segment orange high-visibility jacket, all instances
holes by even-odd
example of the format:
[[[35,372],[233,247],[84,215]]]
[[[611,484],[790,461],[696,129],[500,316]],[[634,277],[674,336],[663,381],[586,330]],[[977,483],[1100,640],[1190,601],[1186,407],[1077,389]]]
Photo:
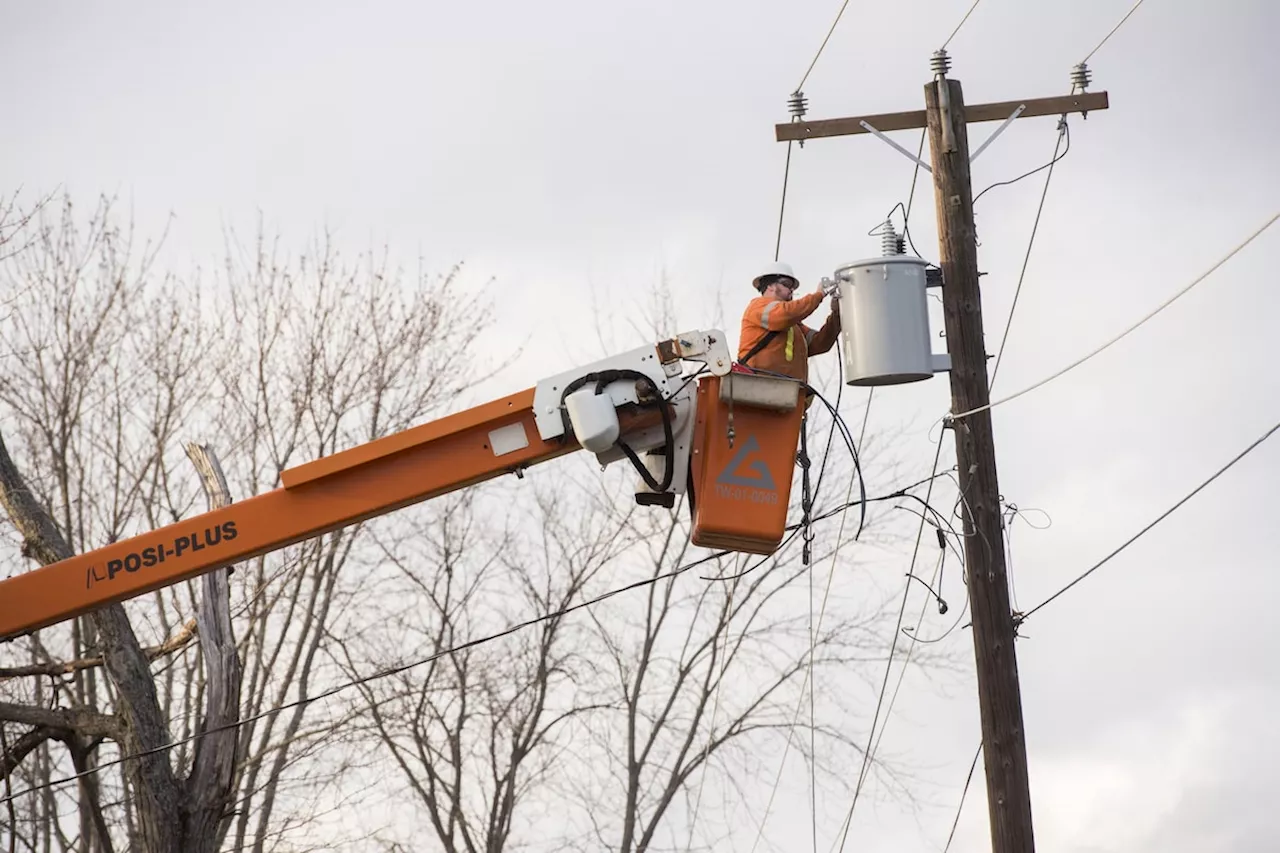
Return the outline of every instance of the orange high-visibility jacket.
[[[747,366],[792,377],[806,383],[808,378],[808,357],[829,351],[834,345],[840,330],[840,316],[834,300],[831,313],[820,329],[814,330],[801,322],[818,308],[822,300],[821,292],[817,291],[785,302],[761,295],[749,302],[743,315],[738,356],[739,361],[770,331],[779,331],[777,335],[748,362]]]

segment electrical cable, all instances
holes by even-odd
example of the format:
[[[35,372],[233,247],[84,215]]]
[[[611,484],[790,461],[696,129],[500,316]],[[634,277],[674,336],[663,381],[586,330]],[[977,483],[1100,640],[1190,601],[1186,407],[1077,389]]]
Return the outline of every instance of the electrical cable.
[[[924,514],[910,507],[895,504],[894,509],[901,510],[925,519],[934,529],[938,539],[939,547],[944,550],[949,550],[955,555],[961,566],[962,572],[964,568],[964,556],[960,548],[946,535],[948,531],[943,531],[942,526]],[[963,543],[963,536],[953,528],[949,520],[944,518],[937,510],[931,507],[926,508],[945,523],[951,535],[958,542]],[[940,586],[942,582],[941,573],[942,567],[938,571],[937,582]],[[922,500],[915,495],[907,495],[916,500]],[[945,601],[940,599],[940,603],[945,605]]]
[[[815,626],[813,595],[813,571],[811,565],[808,570],[809,602],[809,648],[808,663],[799,699],[803,702],[804,686],[808,686],[810,711],[810,776],[811,830],[814,853],[818,853],[816,755],[816,703],[815,686],[812,675],[816,651],[816,636],[821,627],[835,571],[836,557],[839,553],[846,515],[842,513],[821,610]],[[835,342],[837,370],[837,393],[835,406],[831,410],[832,423],[828,435],[822,466],[812,500],[816,502],[837,426],[845,422],[838,412],[845,385],[841,350],[838,337]],[[869,397],[859,440],[851,449],[856,479],[863,483],[859,457],[870,409]],[[799,701],[788,736],[787,749],[799,714]],[[805,510],[805,525],[812,525],[811,504]],[[851,477],[845,501],[847,505],[851,494],[855,477]],[[806,566],[809,545],[806,541]],[[865,499],[865,482],[861,493]],[[785,767],[786,749],[782,760]]]
[[[1013,522],[1020,517],[1026,520],[1026,514],[1015,504],[1004,502],[1001,495],[1000,500],[1005,506],[1001,516],[1005,549],[1005,556],[1012,608],[1015,613],[1021,612],[1016,587],[1016,571],[1012,547]],[[1043,527],[1038,527],[1027,520],[1027,524],[1035,529],[1045,529],[1052,524],[1050,519],[1050,524]]]
[[[808,592],[809,614],[808,622],[809,644],[808,663],[806,669],[806,682],[808,687],[810,720],[810,791],[811,813],[811,833],[814,853],[818,853],[817,804],[817,791],[816,768],[817,759],[816,738],[816,694],[813,676],[817,630],[814,617],[814,587],[812,566],[808,572]],[[829,577],[834,575],[834,567]],[[801,699],[804,694],[802,688]]]
[[[1112,346],[1149,321],[1203,281],[1252,242],[1280,218],[1280,211],[1270,217],[1265,223],[1203,273],[1148,314],[1111,339],[1079,359],[1045,378],[1013,394],[968,411],[948,416],[952,421],[985,411],[1014,400],[1055,380],[1085,363]]]
[[[937,601],[939,605],[940,613],[945,614],[948,608],[946,602],[934,589],[929,583],[919,576],[912,573],[907,574],[908,581],[914,580],[921,584],[929,593],[932,598]],[[935,575],[940,575],[944,564],[947,551],[945,545],[940,551],[939,565],[935,570]]]
[[[902,632],[912,638],[913,645],[909,647],[903,667],[900,671],[893,702],[904,677],[915,643],[930,645],[943,641],[960,626],[969,610],[970,600],[966,589],[962,610],[951,626],[938,637],[927,639],[921,638],[918,633],[922,625],[928,602],[923,603],[915,628],[903,627]],[[962,581],[967,587],[967,570],[963,553],[947,538],[939,527],[934,527],[939,536],[940,545],[949,548],[954,552],[960,564]],[[939,589],[942,589],[942,571],[944,564],[941,559],[936,575]],[[945,604],[939,593],[935,593],[940,603],[940,615],[945,613],[941,606]],[[951,528],[953,536],[962,540],[962,536]],[[910,508],[898,506],[897,508],[912,512]],[[949,470],[940,476],[950,476]],[[941,558],[946,558],[944,550]],[[883,737],[883,727],[880,735]]]
[[[708,730],[706,751],[709,754],[715,735],[715,726],[720,702],[721,690],[731,656],[726,653],[723,658],[719,678],[716,683],[710,720]],[[707,763],[704,761],[702,771],[699,775],[699,782],[693,808],[689,822],[689,839],[687,848],[691,849],[693,845],[693,834],[695,830],[707,774]],[[725,647],[722,651],[727,651],[728,643],[728,629],[733,613],[733,598],[734,588],[730,587],[727,597],[725,614],[727,618],[723,625],[725,637]],[[713,637],[713,654],[715,641]]]
[[[812,521],[813,496],[810,485],[810,472],[811,462],[808,452],[807,431],[808,417],[807,412],[802,417],[797,463],[801,466],[802,481],[801,504],[802,566],[808,580],[809,600],[809,621],[808,625],[809,645],[804,683],[809,686],[811,717],[810,731],[811,743],[811,756],[816,756],[816,732],[814,728],[814,700],[812,674],[816,645],[813,622],[813,594],[812,545],[813,540]],[[813,832],[814,853],[817,853],[816,766],[811,760],[811,778],[810,795]],[[833,419],[824,464],[830,453],[830,442],[833,438],[836,425]],[[794,719],[787,742],[794,733]],[[803,700],[804,692],[803,686],[799,697]]]
[[[914,167],[908,199],[906,203],[898,202],[891,208],[886,218],[890,219],[895,211],[902,209],[904,218],[903,238],[916,256],[936,267],[938,265],[931,261],[927,261],[915,246],[910,231],[909,221],[920,170],[920,160],[927,135],[927,130],[922,130]],[[869,230],[868,236],[878,236],[882,223]]]
[[[969,600],[967,594],[962,609],[955,622],[945,631],[940,636],[926,639],[918,636],[917,632],[919,627],[919,622],[914,630],[908,626],[902,629],[903,633],[912,638],[914,643],[925,645],[931,645],[939,643],[943,641],[953,633],[962,623],[969,610]]]
[[[778,789],[791,744],[791,733],[797,723],[804,697],[804,690],[809,685],[807,681],[802,687],[788,732],[788,737],[763,816],[757,824],[757,834],[751,849],[753,853],[761,841],[764,827],[771,813],[772,805]],[[817,517],[813,521],[820,521],[835,515],[841,515],[841,523],[831,561],[832,567],[819,611],[816,631],[820,631],[825,614],[835,570],[835,565],[843,539],[845,511],[858,502],[849,502]],[[918,498],[914,495],[909,494],[910,490],[931,483],[947,474],[935,472],[928,477],[923,478],[888,495],[870,498],[867,502],[880,502],[907,497]]]
[[[805,670],[805,677],[797,697],[797,702],[787,734],[784,750],[762,818],[757,824],[757,833],[751,849],[753,853],[761,840],[764,827],[771,813],[773,802],[779,787],[782,773],[785,768],[794,733],[807,691],[809,691],[811,710],[813,706],[812,657],[816,634],[820,630],[831,585],[830,580],[834,573],[833,565],[818,616],[816,628],[812,622],[812,586],[810,590],[811,611],[810,633],[810,661]],[[816,794],[813,795],[813,805],[815,812],[813,816],[814,826],[813,836],[816,850]],[[813,721],[811,715],[811,755],[814,749],[812,737],[814,733]],[[841,513],[841,530],[843,530],[843,510]],[[812,786],[817,775],[811,775]],[[837,552],[840,540],[837,536]],[[809,576],[812,581],[811,570]]]
[[[954,526],[951,520],[947,518],[938,510],[917,496],[908,494],[903,496],[918,501],[933,518],[927,521],[942,535],[941,527],[945,525],[949,533],[958,541],[963,542],[963,536]],[[896,508],[919,516],[921,513],[909,507],[897,506]],[[940,473],[939,476],[947,476],[951,471]],[[947,542],[944,537],[940,537],[940,544]],[[958,550],[956,555],[963,560]]]
[[[918,488],[934,480],[950,476],[951,472],[951,470],[935,473],[930,477],[924,478],[895,492],[866,499],[868,504],[904,498],[914,498],[919,500],[915,495],[911,495],[908,490]],[[826,520],[841,513],[850,508],[859,505],[860,501],[851,501],[846,504],[842,504],[816,516],[813,520],[818,521]]]
[[[1046,169],[1050,169],[1059,161],[1065,158],[1070,148],[1070,142],[1069,127],[1065,127],[1062,135],[1065,135],[1066,147],[1059,155],[1055,147],[1055,157],[1050,162],[1029,171],[1015,178],[1005,181],[996,182],[985,188],[974,197],[973,202],[975,206],[980,198],[993,188],[1011,185]]]
[[[670,402],[682,392],[687,386],[701,375],[709,370],[709,366],[704,363],[698,370],[686,377],[681,386],[664,398],[664,402]]]
[[[1005,508],[1010,524],[1015,519],[1020,518],[1030,527],[1036,530],[1046,530],[1053,526],[1053,520],[1051,515],[1043,509],[1034,508],[1023,509],[1016,504],[1009,502],[1005,502]],[[1028,513],[1037,512],[1045,516],[1047,523],[1042,525],[1037,525],[1031,522]]]
[[[885,721],[876,737],[871,752],[872,756],[878,753],[887,728],[887,724],[899,694],[912,658],[916,644],[922,642],[937,642],[949,635],[967,612],[969,604],[967,590],[961,615],[948,631],[935,641],[921,641],[917,634],[922,624],[929,604],[929,598],[923,602],[914,629],[902,625],[899,630],[911,638],[904,657],[893,692],[886,707]],[[934,572],[933,580],[941,590],[947,549],[951,544],[940,527],[934,522],[940,549],[939,560]],[[924,584],[939,605],[939,614],[944,616],[947,611],[947,605],[940,593],[933,591],[931,584]],[[941,519],[941,514],[926,502],[925,508]],[[964,571],[964,559],[960,551],[955,551]],[[914,578],[923,583],[919,576],[909,573],[908,578]],[[952,528],[952,534],[959,538],[958,534]],[[910,511],[907,507],[897,507]]]
[[[962,487],[954,468],[945,475],[950,478],[958,490],[958,495],[952,511],[953,516],[959,520],[964,521],[965,516],[957,511],[962,504],[972,520],[974,516],[973,508],[968,499],[966,489]],[[975,537],[979,538],[985,547],[987,559],[994,559],[994,548],[983,530],[975,525],[973,533],[966,533],[964,539]],[[973,488],[973,481],[971,481],[969,488]]]
[[[1134,5],[1129,11],[1103,39],[1089,53],[1081,62],[1081,64],[1087,63],[1101,48],[1120,28],[1138,8],[1142,4],[1143,0],[1137,0]]]
[[[911,587],[909,580],[904,585],[904,591],[892,639],[880,692],[873,717],[867,748],[863,753],[863,761],[851,804],[845,820],[843,834],[839,850],[843,853],[852,821],[853,814],[864,783],[874,748],[876,726],[886,694],[889,677],[893,667],[894,656]],[[908,574],[913,574],[918,556],[925,522],[922,518],[918,530]],[[943,442],[939,442],[933,465],[933,474],[937,474]],[[925,499],[927,503],[932,494],[933,478],[931,477]]]
[[[982,0],[974,0],[974,2],[951,34],[942,45],[940,50],[945,50],[950,43],[955,37]]]
[[[504,638],[534,625],[561,618],[578,610],[593,606],[617,595],[674,578],[697,566],[724,556],[726,552],[710,555],[660,575],[631,583],[571,606],[517,623],[503,630],[437,652],[412,662],[382,669],[318,693],[276,706],[244,719],[194,733],[184,738],[146,750],[124,755],[83,772],[29,787],[1,800],[1,804],[25,795],[60,786],[75,781],[113,766],[170,750],[212,734],[241,727],[275,714],[331,697],[348,689],[402,673],[434,661],[442,657]]]
[[[843,419],[837,414],[839,405],[842,399],[844,385],[843,360],[840,356],[839,342],[837,338],[836,344],[837,358],[837,393],[835,407],[831,409],[832,421],[824,451],[823,461],[820,467],[811,502],[816,505],[817,500],[826,471],[834,436],[838,426],[844,425]],[[861,477],[861,472],[858,466],[859,452],[858,448],[854,446],[851,450],[856,469]]]
[[[764,825],[767,820],[771,810],[772,803],[779,786],[782,772],[785,767],[786,756],[789,751],[790,743],[790,738],[789,736],[784,752],[771,792],[764,816],[758,824],[758,833],[752,848],[753,853],[761,839]],[[827,587],[823,597],[822,608],[819,614],[818,622],[819,630],[824,616],[827,602],[831,587],[831,581],[834,576],[834,564],[839,551],[839,547],[842,542],[842,537],[838,534],[836,547],[832,557],[832,571],[829,577]],[[929,477],[922,479],[899,491],[897,497],[910,497],[918,500],[922,500],[917,496],[909,494],[908,490],[916,488],[927,483],[930,483],[940,477],[948,476],[946,472],[940,473],[936,472]],[[802,692],[794,714],[792,723],[789,731],[794,729],[795,724],[798,719],[800,708],[799,702],[803,702],[803,695],[804,685],[802,685]],[[841,530],[843,530],[843,512],[848,506],[838,508],[824,516],[819,516],[817,520],[821,520],[825,518],[838,513],[842,514]],[[894,498],[891,496],[881,496],[883,497],[869,499],[872,501],[880,501]],[[921,501],[937,516],[937,510],[933,509],[931,505]],[[902,676],[905,672],[906,663],[904,663],[904,669],[900,674],[898,688],[901,684]],[[898,692],[897,688],[895,688],[894,696],[890,703],[890,710]],[[952,627],[947,633],[943,635],[944,638],[955,629],[956,625],[954,623]],[[907,628],[901,628],[902,631],[915,638]],[[883,738],[884,728],[882,725],[880,732],[880,738]],[[921,616],[918,621],[917,630],[919,626],[919,622],[923,620],[923,610]],[[968,603],[966,597],[965,611],[967,611]],[[964,613],[962,612],[961,617],[962,620]],[[907,661],[909,663],[909,652]],[[931,642],[929,641],[919,641],[922,642]],[[925,517],[921,515],[922,520]],[[876,741],[878,746],[879,740]]]
[[[843,361],[840,351],[838,338],[836,342],[837,380],[837,393],[835,407],[829,407],[829,412],[832,418],[831,427],[829,431],[822,464],[812,499],[815,506],[825,473],[836,429],[841,428],[842,436],[848,431],[847,424],[838,413],[838,408],[842,400],[844,384]],[[857,444],[848,446],[854,463],[857,477],[861,480],[862,476],[860,464],[860,448]],[[861,495],[865,498],[865,487]],[[866,422],[864,417],[864,432]]]
[[[1012,531],[1008,517],[1002,514],[1002,527],[1006,569],[1009,585],[1011,607],[1014,613],[1020,613],[1020,608],[1016,587],[1016,572],[1014,559],[1012,551]]]
[[[1016,620],[1018,625],[1075,586],[1127,548],[1152,529],[1248,455],[1280,429],[1280,422],[1279,421],[1203,482],[1114,550],[1069,583]]]
[[[790,528],[791,534],[781,542],[778,551],[786,547],[797,532],[810,527],[814,521],[821,520],[810,516],[812,504],[817,499],[830,455],[832,443],[837,421],[833,418],[832,426],[829,432],[822,464],[820,468],[817,483],[813,491],[812,499],[807,495],[808,485],[808,466],[806,461],[804,476],[806,493],[804,512],[804,518],[797,524]],[[805,676],[805,683],[801,688],[800,702],[802,702],[806,684],[810,690],[811,720],[811,753],[814,749],[812,744],[816,731],[812,717],[813,703],[814,699],[812,689],[811,675],[813,660],[815,652],[815,640],[816,634],[812,621],[812,571],[809,571],[810,599],[810,640],[809,663]],[[816,853],[816,766],[813,770],[811,781],[812,791],[812,816],[814,841]],[[763,564],[770,557],[765,557],[754,566],[744,571],[739,571],[728,577],[702,579],[733,580],[741,577]],[[801,706],[797,705],[796,712],[788,732],[786,751],[790,749],[790,739],[798,719]],[[839,373],[839,381],[837,399],[837,408],[843,389],[843,362],[838,359]],[[702,784],[705,780],[705,772],[701,778],[698,793],[695,802],[694,814],[695,818],[700,806],[702,790]],[[805,553],[806,564],[811,540],[806,532]],[[719,687],[717,687],[716,703],[713,709],[712,721],[714,726],[715,709],[718,705],[719,699]],[[843,514],[840,531],[843,532]],[[848,506],[848,496],[846,496],[846,510]],[[828,593],[830,589],[830,579],[827,589]],[[852,492],[852,479],[850,489],[850,496]],[[824,613],[826,600],[824,595]],[[821,623],[821,616],[819,616],[819,627]],[[802,431],[806,427],[802,423]],[[784,764],[786,754],[784,750]],[[776,794],[776,781],[774,791]],[[770,798],[771,805],[773,794]]]
[[[780,248],[785,210],[793,141],[789,140],[787,144],[783,183],[782,184],[781,197],[776,241],[775,246],[775,263],[780,258]]]
[[[853,440],[852,435],[848,428],[847,424],[839,414],[836,408],[813,386],[805,383],[805,388],[827,408],[833,419],[833,425],[838,425],[847,448],[850,452],[855,468],[855,473],[859,487],[859,494],[860,518],[858,528],[854,536],[855,542],[859,539],[865,527],[866,517],[866,491],[865,480],[862,470],[859,451]]]
[[[729,661],[728,655],[722,661],[720,677],[717,681],[708,731],[708,744],[713,739],[720,700],[721,689]],[[706,779],[706,767],[704,763],[703,771],[700,775],[698,788],[690,821],[688,846],[692,848],[693,836]],[[709,367],[705,365],[693,374],[673,393],[667,397],[668,402],[679,394],[692,381]],[[727,612],[732,613],[733,589],[732,586],[727,595]],[[725,630],[727,633],[728,623],[725,623]]]
[[[594,381],[596,395],[601,395],[606,387],[613,382],[625,379],[646,383],[658,400],[639,404],[646,407],[652,405],[658,408],[662,422],[664,438],[664,467],[662,480],[658,481],[641,461],[631,447],[621,440],[616,443],[649,488],[657,493],[666,493],[671,486],[674,474],[674,457],[675,451],[672,416],[666,405],[668,398],[663,397],[661,391],[652,378],[640,371],[628,369],[609,369],[586,374],[573,380],[567,384],[561,395],[560,410],[565,439],[574,434],[565,402],[569,396]]]
[[[923,149],[927,136],[927,128],[922,129],[913,171],[911,186],[907,203],[904,208],[904,237],[918,257],[922,257],[916,248],[910,235],[909,222],[910,214],[913,206],[914,196],[920,171]]]
[[[944,847],[943,853],[948,853],[952,843],[962,813],[963,807],[976,767],[977,762],[982,750],[982,743],[980,742],[971,765],[962,793],[955,818],[947,841]]]
[[[801,79],[800,83],[796,87],[795,91],[798,92],[802,89],[821,55],[849,4],[849,0],[844,0],[835,18],[809,66]]]
[[[844,505],[811,521],[817,521],[838,513],[841,518],[831,559],[831,567],[815,626],[813,618],[813,600],[812,571],[809,572],[810,614],[809,632],[810,636],[809,663],[789,728],[784,750],[762,819],[757,823],[757,834],[752,847],[753,853],[760,841],[772,807],[791,746],[791,739],[801,711],[806,689],[809,691],[811,722],[811,756],[816,755],[816,722],[814,708],[814,686],[812,680],[812,668],[817,634],[821,629],[835,573],[835,565],[842,544],[846,510],[853,505],[850,501],[855,478],[851,478]],[[837,339],[836,350],[838,373],[838,388],[836,408],[832,413],[832,429],[828,437],[827,456],[836,424],[844,422],[837,412],[844,386],[842,353]],[[811,779],[812,831],[815,853],[817,848],[816,807],[816,759],[811,758]],[[860,467],[858,467],[859,454],[865,435],[870,409],[869,396],[858,442],[851,449],[856,468],[858,482],[862,480]],[[824,469],[828,457],[824,455]],[[820,471],[819,486],[822,475]]]
[[[1064,116],[1059,123],[1059,131],[1042,192],[1010,309],[994,362],[988,388],[988,393],[994,386],[1014,317],[1040,222],[1052,177],[1054,172],[1053,167],[1058,160],[1058,151],[1068,131],[1068,124]]]

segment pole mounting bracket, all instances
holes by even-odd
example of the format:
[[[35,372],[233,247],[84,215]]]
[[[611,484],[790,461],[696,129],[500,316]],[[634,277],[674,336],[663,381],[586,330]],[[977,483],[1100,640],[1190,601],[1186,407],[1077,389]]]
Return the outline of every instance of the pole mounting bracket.
[[[860,120],[861,127],[895,149],[918,165],[926,171],[932,173],[930,165],[926,163],[899,144],[877,129],[864,120]]]
[[[1026,110],[1027,105],[1023,102],[1014,111],[979,147],[976,151],[971,154],[970,159],[970,164],[1015,120]]]

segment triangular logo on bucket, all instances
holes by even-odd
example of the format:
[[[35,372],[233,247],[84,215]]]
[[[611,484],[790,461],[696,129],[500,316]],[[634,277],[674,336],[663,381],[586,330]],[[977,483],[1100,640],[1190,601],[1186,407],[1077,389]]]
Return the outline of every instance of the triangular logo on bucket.
[[[744,465],[746,458],[753,453],[761,453],[761,448],[755,436],[750,436],[717,478],[716,482],[720,484],[735,485],[770,490],[776,489],[775,483],[764,461],[759,459]],[[744,469],[754,474],[743,474]]]

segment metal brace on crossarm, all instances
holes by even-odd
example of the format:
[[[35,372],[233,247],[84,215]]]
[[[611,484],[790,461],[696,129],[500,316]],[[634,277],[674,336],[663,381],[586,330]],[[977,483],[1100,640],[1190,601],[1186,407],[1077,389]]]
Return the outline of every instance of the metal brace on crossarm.
[[[1015,120],[1019,117],[1026,108],[1026,103],[1019,105],[1015,110],[992,134],[989,138],[982,143],[976,151],[971,154],[970,159],[970,164]]]
[[[931,166],[920,159],[864,120],[859,123],[864,129],[895,149],[914,162],[928,172],[932,172]]]

